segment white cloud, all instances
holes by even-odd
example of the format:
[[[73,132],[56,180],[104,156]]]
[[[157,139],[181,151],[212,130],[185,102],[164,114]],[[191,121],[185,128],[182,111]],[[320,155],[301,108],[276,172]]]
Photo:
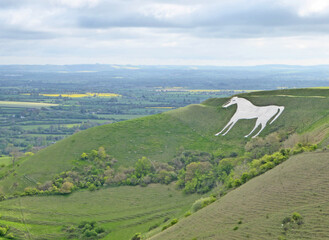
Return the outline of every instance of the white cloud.
[[[72,8],[76,8],[89,7],[89,8],[97,6],[99,4],[99,0],[51,0],[51,3],[58,5],[64,6]]]
[[[22,0],[12,1],[4,0],[0,4],[0,63],[57,63],[92,63],[173,64],[204,64],[227,65],[243,65],[273,63],[329,63],[329,47],[326,43],[329,39],[329,1],[321,0],[226,0],[222,1],[212,0],[199,1],[171,0],[166,1],[160,0],[43,0]]]
[[[148,16],[152,16],[158,19],[171,19],[177,17],[187,17],[191,14],[198,9],[198,6],[191,6],[172,4],[152,4],[141,8],[141,11],[143,15]]]

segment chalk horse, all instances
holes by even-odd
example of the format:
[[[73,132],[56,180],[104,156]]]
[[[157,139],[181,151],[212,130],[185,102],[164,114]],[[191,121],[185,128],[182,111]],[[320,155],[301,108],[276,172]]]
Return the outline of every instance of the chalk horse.
[[[215,136],[221,135],[223,136],[227,134],[236,123],[239,119],[257,119],[254,127],[251,132],[244,137],[248,137],[261,125],[260,131],[255,135],[251,138],[254,138],[260,134],[266,126],[268,121],[273,117],[274,117],[270,124],[271,124],[280,116],[284,109],[284,106],[268,105],[270,106],[256,106],[246,99],[237,97],[233,97],[226,103],[222,107],[226,108],[234,104],[237,104],[237,109],[235,113],[225,127],[219,132]],[[226,132],[222,134],[224,130],[226,130]]]

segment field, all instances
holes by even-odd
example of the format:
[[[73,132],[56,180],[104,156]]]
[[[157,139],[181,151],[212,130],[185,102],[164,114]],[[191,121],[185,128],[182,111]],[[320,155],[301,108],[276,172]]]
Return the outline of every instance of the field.
[[[49,107],[58,106],[58,104],[43,103],[33,102],[24,102],[6,101],[0,101],[0,107],[10,107],[27,108],[36,108]]]
[[[213,204],[182,220],[176,225],[150,239],[155,240],[178,239],[183,240],[198,239],[329,239],[329,231],[328,227],[329,223],[329,202],[327,201],[329,193],[329,152],[305,153],[294,157],[270,171],[260,176],[255,178],[221,198]],[[303,218],[303,225],[282,226],[282,222],[285,217],[290,217],[294,212],[298,212]]]
[[[77,93],[59,94],[55,94],[39,93],[39,95],[49,97],[60,97],[75,98],[92,97],[118,97],[122,96],[120,94],[112,93]],[[24,95],[32,95],[30,94],[21,94]]]
[[[137,232],[147,232],[150,227],[156,225],[162,225],[174,218],[181,217],[191,206],[194,201],[200,197],[200,195],[184,195],[179,191],[175,190],[173,186],[159,185],[154,184],[147,187],[120,187],[103,189],[94,192],[82,191],[66,196],[27,197],[0,202],[0,209],[1,213],[0,224],[12,227],[15,235],[21,239],[63,239],[67,234],[61,230],[63,226],[76,226],[83,221],[95,221],[109,233],[102,239],[129,239]]]

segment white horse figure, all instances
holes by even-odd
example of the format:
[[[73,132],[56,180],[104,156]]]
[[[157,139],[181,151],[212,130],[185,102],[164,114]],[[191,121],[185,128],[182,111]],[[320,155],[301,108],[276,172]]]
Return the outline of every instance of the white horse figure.
[[[268,105],[270,106],[256,106],[246,99],[237,97],[233,97],[226,103],[222,107],[226,108],[234,104],[237,104],[237,110],[228,123],[222,130],[214,135],[216,136],[220,135],[226,128],[228,128],[226,132],[221,135],[225,136],[236,123],[239,119],[253,119],[257,118],[255,126],[249,134],[244,137],[248,137],[256,130],[259,125],[261,125],[260,131],[255,135],[251,138],[254,138],[259,135],[266,126],[267,122],[274,116],[276,117],[269,123],[271,124],[280,116],[284,109],[284,106]]]

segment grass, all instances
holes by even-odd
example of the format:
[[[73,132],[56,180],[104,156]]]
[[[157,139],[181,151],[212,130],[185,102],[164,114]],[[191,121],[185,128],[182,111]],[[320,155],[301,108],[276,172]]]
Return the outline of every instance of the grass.
[[[0,101],[0,106],[3,107],[9,107],[26,108],[38,108],[47,107],[58,106],[58,104],[43,103],[33,102],[26,102],[8,101]]]
[[[250,140],[242,137],[250,132],[256,120],[240,120],[225,137],[221,136],[215,138],[214,134],[220,130],[229,121],[235,110],[235,106],[225,109],[219,107],[228,99],[220,98],[206,100],[203,104],[190,105],[186,107],[173,110],[165,113],[101,126],[82,131],[38,152],[35,156],[21,162],[20,167],[16,169],[17,176],[10,176],[0,182],[5,193],[12,193],[17,190],[21,190],[30,184],[21,180],[25,174],[42,183],[58,173],[72,168],[73,160],[78,158],[84,152],[88,152],[101,146],[105,148],[107,152],[118,160],[117,166],[130,166],[143,156],[155,161],[169,162],[174,156],[180,147],[187,149],[211,152],[216,155],[221,154],[228,155],[233,152],[243,154],[245,144]],[[329,96],[327,90],[312,89],[286,90],[263,92],[254,92],[241,95],[250,100],[256,105],[268,105],[273,104],[286,106],[284,112],[273,124],[266,127],[260,136],[264,136],[280,129],[284,130],[295,129],[300,133],[306,132],[313,127],[319,128],[327,123],[320,120],[329,116],[329,98],[294,98],[276,95],[288,95],[311,96],[316,95]],[[323,130],[323,138],[328,138],[329,128]],[[17,189],[11,187],[15,181],[19,183]]]
[[[229,193],[214,203],[184,219],[180,220],[176,225],[150,239],[154,240],[179,239],[254,239],[277,239],[281,237],[288,239],[328,239],[329,233],[328,224],[329,226],[329,203],[327,200],[329,193],[328,183],[329,184],[329,152],[319,152],[315,153],[307,153],[295,156],[268,172],[251,180],[237,189]],[[281,224],[283,219],[288,216],[291,216],[294,212],[298,212],[303,216],[304,224],[287,230],[284,230]]]
[[[5,156],[1,157],[0,158],[0,166],[4,164],[6,166],[10,164],[11,164],[11,157]]]
[[[85,220],[88,221],[94,220],[107,231],[111,231],[105,239],[129,239],[133,236],[135,232],[146,232],[152,226],[156,224],[162,225],[165,218],[172,219],[183,215],[195,200],[201,196],[195,195],[184,195],[178,191],[171,185],[168,186],[156,184],[152,184],[147,187],[129,187],[127,186],[103,189],[94,192],[84,191],[77,192],[67,196],[55,196],[27,197],[9,200],[0,203],[0,209],[2,216],[0,219],[0,224],[4,224],[17,229],[21,238],[27,237],[29,234],[31,239],[47,238],[50,239],[61,239],[63,233],[60,229],[65,225],[76,225]]]

